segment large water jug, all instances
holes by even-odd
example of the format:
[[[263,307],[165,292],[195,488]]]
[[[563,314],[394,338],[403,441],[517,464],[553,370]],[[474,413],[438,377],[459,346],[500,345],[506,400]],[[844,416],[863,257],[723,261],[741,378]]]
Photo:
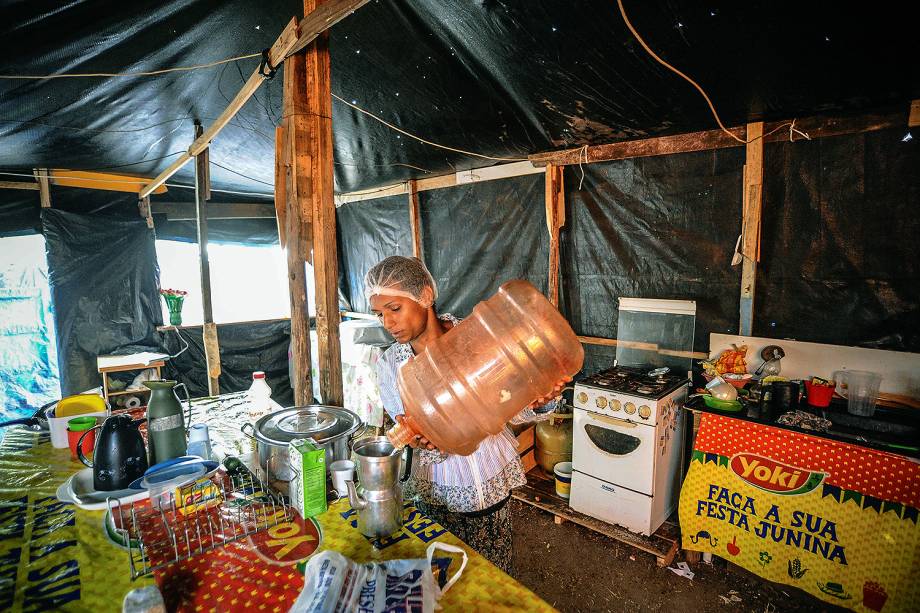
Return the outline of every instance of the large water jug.
[[[569,381],[583,367],[584,351],[575,333],[560,313],[532,284],[523,280],[513,280],[501,286],[495,295],[475,306],[470,316],[433,342],[401,367],[397,381],[406,416],[404,422],[393,427],[386,435],[398,449],[405,446],[417,435],[422,435],[443,452],[469,456],[486,436],[499,433],[508,420],[537,399],[549,395],[563,383]]]

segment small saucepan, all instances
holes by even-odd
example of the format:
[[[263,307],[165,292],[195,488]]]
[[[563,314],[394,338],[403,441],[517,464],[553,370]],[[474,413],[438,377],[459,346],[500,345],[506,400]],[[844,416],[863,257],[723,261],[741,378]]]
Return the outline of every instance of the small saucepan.
[[[32,416],[0,422],[0,428],[17,425],[23,425],[32,430],[37,431],[49,431],[49,423],[46,414],[47,410],[54,406],[59,401],[55,400],[42,406]]]

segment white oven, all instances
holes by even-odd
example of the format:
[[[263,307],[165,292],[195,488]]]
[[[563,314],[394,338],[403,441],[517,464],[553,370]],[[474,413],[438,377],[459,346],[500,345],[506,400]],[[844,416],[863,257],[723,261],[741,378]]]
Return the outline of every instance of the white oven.
[[[578,449],[578,453],[573,455],[573,469],[646,495],[651,495],[653,488],[656,446],[656,427],[581,409],[574,409],[573,449]]]

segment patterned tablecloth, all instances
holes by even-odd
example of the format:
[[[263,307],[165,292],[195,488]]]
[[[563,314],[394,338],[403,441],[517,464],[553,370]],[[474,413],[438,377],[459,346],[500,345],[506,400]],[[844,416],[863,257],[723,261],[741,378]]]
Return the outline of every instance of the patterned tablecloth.
[[[440,526],[407,504],[403,530],[388,539],[372,541],[358,533],[356,515],[345,500],[338,500],[325,513],[314,518],[284,523],[250,538],[198,556],[157,573],[156,580],[172,607],[187,611],[286,611],[303,586],[302,570],[305,560],[318,551],[331,548],[358,562],[425,557],[426,545],[436,540],[462,546],[471,557],[462,578],[440,601],[446,611],[554,610],[539,597],[488,562]],[[70,459],[68,449],[53,449],[47,436],[22,429],[10,429],[0,445],[0,610],[119,611],[124,594],[133,588],[154,583],[154,578],[130,579],[127,552],[105,536],[102,511],[85,511],[56,500],[55,489],[82,465]],[[242,394],[230,394],[218,398],[195,400],[193,422],[208,422],[215,451],[220,454],[249,452],[251,443],[238,432],[247,408]],[[435,558],[435,576],[452,575],[459,563],[456,556]]]

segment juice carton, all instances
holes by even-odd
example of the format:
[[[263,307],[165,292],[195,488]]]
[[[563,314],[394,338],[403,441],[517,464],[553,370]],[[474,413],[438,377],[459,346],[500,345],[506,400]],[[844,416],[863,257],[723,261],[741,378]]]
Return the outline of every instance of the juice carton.
[[[289,443],[290,466],[293,477],[289,485],[289,490],[292,506],[305,518],[317,515],[327,510],[326,491],[326,473],[325,450],[316,446],[310,439],[295,439]]]

